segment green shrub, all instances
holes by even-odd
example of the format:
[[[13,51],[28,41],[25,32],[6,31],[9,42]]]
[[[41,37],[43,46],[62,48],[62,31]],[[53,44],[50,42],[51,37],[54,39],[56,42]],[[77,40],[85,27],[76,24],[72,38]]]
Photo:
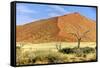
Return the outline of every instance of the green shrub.
[[[81,48],[79,49],[83,51],[83,53],[94,53],[95,51],[95,49],[94,48],[86,47],[85,48]]]
[[[60,50],[58,51],[65,54],[72,54],[72,53],[76,54],[80,54],[80,55],[84,53],[88,54],[89,53],[94,53],[95,51],[95,49],[93,48],[87,47],[83,47],[85,48],[63,48]]]
[[[71,48],[64,48],[58,51],[64,53],[66,54],[70,54],[73,53],[73,49]]]

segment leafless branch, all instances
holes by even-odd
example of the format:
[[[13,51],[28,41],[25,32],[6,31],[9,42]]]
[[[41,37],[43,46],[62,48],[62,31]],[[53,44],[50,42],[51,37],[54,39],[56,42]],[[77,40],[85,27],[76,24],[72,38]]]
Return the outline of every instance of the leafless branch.
[[[67,33],[73,35],[78,39],[80,38],[76,35],[78,34],[72,33]]]
[[[82,36],[82,38],[85,37],[87,36],[85,35],[91,31],[89,30],[88,30],[84,32]]]

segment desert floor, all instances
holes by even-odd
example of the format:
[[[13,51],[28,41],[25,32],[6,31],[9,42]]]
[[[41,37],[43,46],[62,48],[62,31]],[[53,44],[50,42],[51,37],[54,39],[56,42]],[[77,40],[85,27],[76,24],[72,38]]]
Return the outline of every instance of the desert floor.
[[[96,59],[96,42],[81,42],[80,45],[80,49],[77,49],[76,46],[77,48],[77,42],[59,42],[43,43],[35,44],[29,43],[25,43],[17,42],[16,49],[16,55],[17,53],[16,59],[17,65],[21,65],[32,64],[46,64],[55,63],[59,63],[74,62],[89,61],[95,61]],[[76,50],[74,49],[75,53],[70,52],[72,48],[75,48],[76,48]],[[83,48],[82,52],[81,49],[81,48]],[[69,51],[67,54],[68,49]],[[84,49],[84,54],[83,52]]]

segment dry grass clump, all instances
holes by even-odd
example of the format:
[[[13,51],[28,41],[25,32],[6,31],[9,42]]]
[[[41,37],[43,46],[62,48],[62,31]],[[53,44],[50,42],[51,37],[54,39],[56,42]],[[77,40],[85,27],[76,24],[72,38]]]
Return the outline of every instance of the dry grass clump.
[[[63,55],[60,54],[62,53],[51,51],[46,52],[48,51],[43,51],[39,50],[41,51],[37,50],[39,51],[33,51],[35,52],[31,51],[24,52],[24,53],[20,51],[20,52],[19,56],[17,52],[17,65],[31,64],[43,64],[56,63],[65,63],[63,62],[67,61],[67,55],[66,57]]]

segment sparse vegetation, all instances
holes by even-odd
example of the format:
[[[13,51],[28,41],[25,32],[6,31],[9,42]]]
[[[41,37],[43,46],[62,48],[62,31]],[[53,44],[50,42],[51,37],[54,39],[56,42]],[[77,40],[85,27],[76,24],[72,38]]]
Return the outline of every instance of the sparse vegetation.
[[[53,45],[52,43],[52,46],[54,46],[55,47],[51,47],[48,45],[48,47],[45,47],[46,45],[37,45],[35,46],[30,44],[31,47],[32,45],[31,49],[27,47],[26,46],[26,44],[22,44],[25,45],[22,47],[18,46],[16,52],[17,50],[16,55],[17,53],[16,58],[17,65],[33,64],[42,64],[57,63],[72,62],[88,61],[95,61],[96,59],[96,54],[95,47],[84,47],[78,48],[74,46],[75,47],[69,46],[71,47],[67,47],[63,46],[66,44],[62,43],[64,44],[61,43],[61,47],[57,48],[59,49],[55,48],[56,45],[55,44]],[[41,48],[37,49],[37,47],[40,47],[41,46]],[[28,49],[23,48],[26,47]],[[44,47],[45,49],[41,49]],[[32,48],[33,47],[35,48]]]
[[[47,52],[43,51],[38,51],[32,52],[29,51],[25,52],[22,54],[21,52],[20,55],[17,56],[19,56],[17,60],[17,65],[30,64],[39,64],[52,63],[60,63],[64,62],[64,61],[63,57],[64,59],[63,55],[62,57],[60,53],[51,51]]]

